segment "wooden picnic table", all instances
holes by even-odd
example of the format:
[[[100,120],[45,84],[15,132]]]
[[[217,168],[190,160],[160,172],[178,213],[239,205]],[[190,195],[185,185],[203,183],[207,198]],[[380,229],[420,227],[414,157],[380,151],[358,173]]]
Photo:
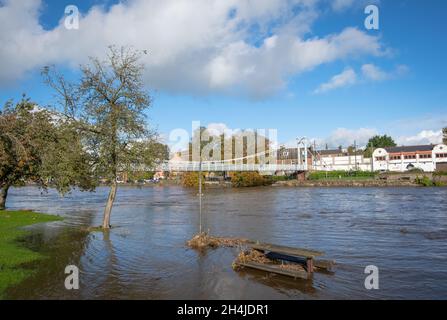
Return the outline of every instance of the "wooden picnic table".
[[[314,250],[277,245],[266,243],[253,242],[248,244],[252,249],[264,252],[269,252],[287,256],[301,258],[306,260],[306,269],[308,273],[313,273],[315,266],[329,270],[332,267],[333,263],[332,261],[326,260],[315,261],[315,257],[319,257],[324,255],[324,252]]]

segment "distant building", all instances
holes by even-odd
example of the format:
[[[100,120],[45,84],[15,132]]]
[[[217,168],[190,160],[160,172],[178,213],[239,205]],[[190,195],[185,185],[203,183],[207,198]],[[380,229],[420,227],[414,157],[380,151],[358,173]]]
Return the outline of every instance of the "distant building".
[[[372,171],[371,158],[364,158],[363,151],[359,150],[355,152],[349,152],[345,149],[335,149],[333,150],[320,150],[313,153],[313,160],[311,168],[317,171],[351,171],[355,170],[366,171]]]
[[[385,171],[404,172],[413,169],[419,169],[426,172],[443,171],[447,170],[447,146],[443,144],[436,145],[401,146],[399,147],[379,148],[373,151],[373,171]]]
[[[379,148],[374,151],[372,158],[366,158],[361,150],[354,152],[343,149],[323,150],[313,151],[310,147],[308,150],[308,157],[307,162],[310,170],[321,171],[351,171],[355,170],[366,171],[385,171],[404,172],[413,169],[419,169],[426,172],[443,171],[447,171],[447,146],[442,143],[437,145],[401,146],[402,147]],[[297,148],[283,148],[278,150],[277,159],[277,164],[286,164],[293,165],[298,163]],[[304,161],[304,157],[301,153],[300,161]]]

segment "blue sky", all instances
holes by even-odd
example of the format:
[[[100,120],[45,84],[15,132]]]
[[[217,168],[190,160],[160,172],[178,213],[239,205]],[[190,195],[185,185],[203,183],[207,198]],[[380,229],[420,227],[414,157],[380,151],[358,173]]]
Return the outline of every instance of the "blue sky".
[[[224,6],[215,1],[94,1],[26,0],[22,1],[0,0],[0,38],[3,44],[0,50],[0,104],[11,98],[18,99],[24,92],[41,105],[52,104],[51,92],[42,82],[39,71],[44,64],[55,63],[68,77],[76,78],[76,65],[86,62],[87,55],[101,55],[107,44],[123,44],[150,50],[145,81],[154,98],[153,106],[148,115],[151,122],[165,136],[174,128],[190,129],[192,121],[197,120],[204,124],[214,123],[231,128],[276,128],[281,142],[289,143],[299,136],[308,136],[322,145],[349,145],[356,139],[361,145],[374,133],[387,133],[403,144],[439,142],[441,128],[447,125],[447,43],[445,39],[447,2],[440,0],[419,1],[413,0],[383,0],[379,1],[327,0],[254,1],[229,1]],[[79,30],[66,30],[63,25],[64,9],[67,4],[76,4],[82,14]],[[366,30],[364,26],[364,7],[373,2],[379,7],[380,30]]]

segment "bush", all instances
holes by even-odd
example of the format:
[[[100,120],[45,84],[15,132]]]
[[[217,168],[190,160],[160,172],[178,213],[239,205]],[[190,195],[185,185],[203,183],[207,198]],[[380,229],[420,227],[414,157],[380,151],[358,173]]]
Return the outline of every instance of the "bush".
[[[258,172],[232,172],[234,173],[230,173],[231,181],[233,187],[250,187],[270,185],[273,183],[272,178],[260,175]]]
[[[134,181],[149,180],[153,178],[155,174],[155,172],[129,172],[128,175],[128,180],[130,181]]]
[[[429,178],[426,176],[422,177],[423,178],[417,177],[415,181],[415,182],[420,185],[424,187],[438,187],[443,186],[443,183],[442,183],[438,181],[434,181]]]
[[[319,171],[317,172],[311,172],[308,177],[309,180],[319,180],[329,178],[333,179],[336,178],[373,178],[375,177],[377,173],[376,172],[364,171]]]
[[[182,176],[182,185],[186,187],[193,187],[198,188],[199,184],[199,173],[197,172],[184,172]],[[205,174],[206,173],[202,172],[202,187],[204,187],[205,183]]]

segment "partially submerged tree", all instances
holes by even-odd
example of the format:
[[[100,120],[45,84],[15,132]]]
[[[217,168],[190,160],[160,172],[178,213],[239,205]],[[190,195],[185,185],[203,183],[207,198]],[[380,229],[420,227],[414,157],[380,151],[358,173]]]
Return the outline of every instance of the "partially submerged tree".
[[[111,46],[106,59],[90,58],[90,64],[81,67],[82,77],[78,83],[70,83],[52,68],[48,67],[44,69],[43,74],[47,83],[55,90],[63,107],[63,113],[69,122],[77,127],[83,137],[83,144],[90,155],[95,159],[94,174],[109,182],[110,190],[104,213],[102,225],[104,229],[110,229],[110,217],[117,190],[117,178],[120,171],[138,168],[143,165],[151,165],[155,157],[150,156],[154,136],[146,126],[145,111],[151,106],[151,100],[144,87],[142,79],[143,65],[139,63],[140,54],[135,50],[128,48]]]
[[[78,135],[71,128],[60,122],[58,118],[46,109],[37,107],[37,105],[24,97],[19,103],[14,104],[10,101],[4,107],[0,115],[0,210],[5,209],[9,187],[23,185],[31,181],[40,187],[45,188],[52,186],[62,193],[69,191],[71,186],[78,186],[83,189],[91,189],[92,184],[88,174],[89,170],[87,155],[82,149]]]

